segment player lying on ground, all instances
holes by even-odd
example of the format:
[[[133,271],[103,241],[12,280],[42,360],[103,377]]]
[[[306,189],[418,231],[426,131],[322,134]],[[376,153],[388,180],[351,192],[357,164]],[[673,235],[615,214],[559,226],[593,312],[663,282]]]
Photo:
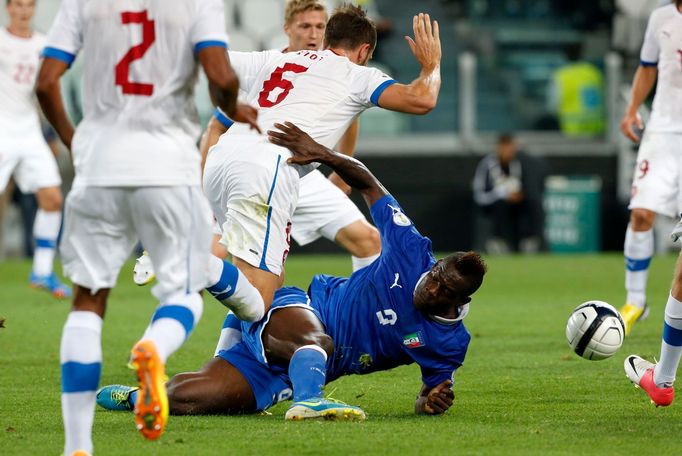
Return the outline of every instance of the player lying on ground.
[[[268,316],[258,323],[245,323],[231,318],[232,346],[221,351],[198,372],[178,374],[169,381],[168,388],[171,414],[230,414],[258,412],[292,396],[294,402],[285,415],[287,419],[319,418],[362,419],[365,415],[361,409],[323,398],[322,385],[343,375],[371,373],[415,362],[421,367],[423,384],[414,407],[417,413],[440,414],[453,404],[452,375],[463,362],[470,338],[462,320],[468,312],[471,296],[481,285],[486,266],[475,252],[457,252],[437,261],[433,257],[430,239],[421,236],[399,205],[362,163],[320,145],[292,124],[276,125],[283,133],[269,132],[271,141],[291,149],[294,154],[290,162],[304,165],[314,161],[327,165],[364,196],[381,235],[382,253],[377,261],[345,278],[320,275],[314,277],[306,293],[296,288],[278,289]],[[97,403],[109,409],[130,409],[136,394],[133,388],[115,385],[101,389]]]

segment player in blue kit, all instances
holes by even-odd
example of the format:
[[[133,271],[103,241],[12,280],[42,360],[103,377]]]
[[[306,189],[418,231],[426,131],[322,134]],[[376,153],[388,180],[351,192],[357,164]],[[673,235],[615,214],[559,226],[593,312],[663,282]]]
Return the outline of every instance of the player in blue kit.
[[[414,406],[417,413],[440,414],[453,404],[453,374],[464,361],[470,337],[462,321],[468,312],[472,294],[481,286],[486,267],[477,253],[457,252],[437,261],[433,258],[431,241],[420,234],[398,204],[361,162],[321,146],[292,124],[276,125],[282,132],[268,131],[271,142],[290,148],[294,154],[289,163],[305,164],[319,162],[328,165],[350,185],[363,193],[381,237],[382,253],[377,261],[346,278],[318,275],[313,278],[307,293],[297,288],[283,288],[277,291],[271,308],[263,321],[250,323],[227,319],[226,324],[241,332],[241,340],[221,351],[198,372],[178,374],[169,381],[168,390],[171,414],[247,413],[264,410],[278,402],[293,397],[294,402],[286,414],[286,419],[295,420],[310,418],[364,419],[365,413],[359,408],[323,398],[322,387],[342,375],[366,374],[416,362],[421,368],[423,385]],[[135,390],[114,384],[98,392],[98,404],[111,409],[126,409],[134,402]]]

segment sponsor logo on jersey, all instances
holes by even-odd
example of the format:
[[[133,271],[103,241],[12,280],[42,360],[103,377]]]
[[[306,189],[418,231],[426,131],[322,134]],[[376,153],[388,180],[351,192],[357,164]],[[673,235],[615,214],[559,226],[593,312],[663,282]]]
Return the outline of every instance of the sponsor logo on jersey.
[[[421,331],[419,331],[403,336],[403,345],[409,348],[416,348],[425,346],[425,343]]]

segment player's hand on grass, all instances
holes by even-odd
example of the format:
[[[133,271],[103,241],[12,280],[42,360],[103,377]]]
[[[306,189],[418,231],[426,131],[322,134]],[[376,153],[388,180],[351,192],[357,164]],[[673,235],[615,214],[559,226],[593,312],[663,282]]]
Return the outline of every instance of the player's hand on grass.
[[[442,414],[446,411],[453,405],[454,397],[454,392],[452,389],[453,382],[451,380],[447,380],[427,391],[422,390],[422,395],[418,397],[416,407],[417,413],[423,413],[433,415],[437,415]]]
[[[262,133],[257,122],[258,110],[249,105],[241,103],[237,103],[236,108],[234,114],[230,117],[236,122],[240,122],[249,124],[251,128],[255,130],[259,133]]]
[[[305,165],[320,160],[328,151],[325,147],[317,143],[306,133],[290,122],[286,122],[283,124],[275,123],[274,125],[280,132],[271,130],[267,132],[269,140],[274,144],[287,148],[292,152],[293,156],[287,160],[289,164]]]
[[[414,39],[408,36],[405,36],[412,52],[419,63],[423,70],[430,71],[439,66],[441,59],[441,47],[438,22],[434,20],[432,24],[429,14],[420,13],[413,17],[413,23]]]
[[[643,124],[641,119],[639,115],[636,111],[634,113],[627,111],[620,123],[620,128],[622,133],[629,139],[633,142],[637,144],[640,140],[640,135],[635,131],[635,127],[641,131],[643,128]]]

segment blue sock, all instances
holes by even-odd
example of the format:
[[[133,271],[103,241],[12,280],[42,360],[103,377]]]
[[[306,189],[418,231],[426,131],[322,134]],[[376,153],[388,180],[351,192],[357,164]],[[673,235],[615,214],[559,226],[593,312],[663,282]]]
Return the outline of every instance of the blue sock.
[[[322,397],[322,389],[325,383],[327,354],[322,348],[316,345],[306,345],[296,350],[290,361],[288,372],[290,378],[293,386],[293,400],[296,402],[318,397]]]

